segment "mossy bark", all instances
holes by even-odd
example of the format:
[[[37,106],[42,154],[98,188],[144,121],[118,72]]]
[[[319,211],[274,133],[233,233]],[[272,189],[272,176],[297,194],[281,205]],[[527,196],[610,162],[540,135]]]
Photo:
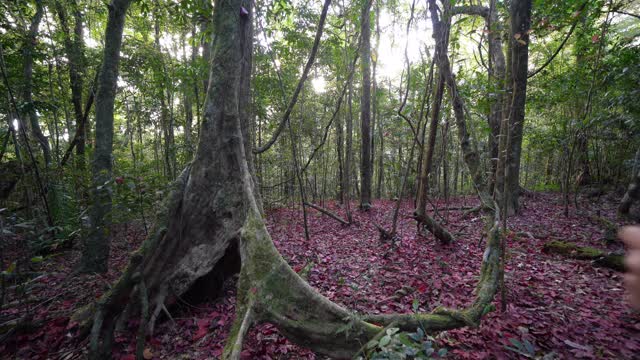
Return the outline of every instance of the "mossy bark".
[[[557,254],[574,259],[583,260],[589,260],[593,261],[594,265],[604,267],[610,268],[617,271],[625,271],[624,260],[624,256],[617,254],[611,254],[595,248],[589,247],[581,247],[569,242],[554,240],[544,244],[543,249],[544,253]]]

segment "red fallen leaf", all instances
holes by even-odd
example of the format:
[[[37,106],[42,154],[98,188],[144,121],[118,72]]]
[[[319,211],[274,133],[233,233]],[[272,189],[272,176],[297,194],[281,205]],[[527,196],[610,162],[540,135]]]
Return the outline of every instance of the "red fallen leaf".
[[[193,341],[199,340],[200,339],[204,337],[208,332],[208,328],[210,323],[210,319],[201,319],[197,321],[198,330],[196,332],[193,336]]]
[[[422,283],[417,286],[417,290],[422,294],[426,292],[428,288],[426,284]]]

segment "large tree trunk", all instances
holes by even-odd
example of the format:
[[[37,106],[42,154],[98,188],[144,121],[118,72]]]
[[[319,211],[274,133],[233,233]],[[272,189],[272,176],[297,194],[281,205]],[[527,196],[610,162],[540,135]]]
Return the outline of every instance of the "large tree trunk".
[[[371,206],[371,180],[372,176],[371,149],[371,47],[370,40],[371,36],[370,23],[370,18],[371,0],[362,0],[361,25],[361,36],[362,42],[360,46],[360,50],[362,77],[362,92],[360,108],[361,130],[361,154],[360,161],[361,179],[360,208],[367,211]]]
[[[253,323],[272,322],[290,340],[324,354],[338,358],[350,358],[368,341],[382,330],[381,325],[393,325],[412,332],[419,326],[429,333],[469,325],[475,327],[493,299],[498,283],[500,248],[500,235],[494,225],[488,239],[475,301],[468,308],[461,310],[437,309],[431,314],[402,314],[358,316],[320,295],[292,270],[275,248],[262,219],[256,197],[255,185],[247,159],[250,155],[245,144],[240,108],[249,83],[242,80],[242,59],[246,52],[251,26],[250,15],[239,14],[239,9],[252,10],[250,0],[222,0],[215,5],[214,26],[217,39],[212,50],[213,59],[201,135],[194,161],[178,178],[152,232],[132,258],[120,280],[96,303],[78,312],[74,317],[85,331],[92,327],[91,358],[109,357],[113,330],[118,319],[141,309],[136,300],[147,295],[152,309],[150,328],[165,302],[171,302],[197,284],[198,290],[213,293],[220,289],[223,279],[240,270],[237,292],[237,316],[225,348],[224,358],[239,359],[244,336]]]
[[[111,193],[112,161],[113,137],[114,105],[117,85],[118,69],[124,24],[127,10],[132,0],[113,0],[108,6],[108,18],[105,33],[105,42],[102,65],[98,81],[96,100],[96,138],[92,169],[93,179],[92,190],[93,204],[90,211],[91,227],[90,233],[85,240],[82,256],[81,271],[86,272],[107,272],[111,234],[110,230],[112,201]]]

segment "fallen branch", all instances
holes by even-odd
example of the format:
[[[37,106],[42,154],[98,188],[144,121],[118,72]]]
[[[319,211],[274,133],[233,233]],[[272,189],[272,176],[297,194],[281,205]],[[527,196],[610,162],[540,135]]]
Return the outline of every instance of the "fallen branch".
[[[414,219],[418,222],[419,226],[421,226],[431,233],[439,240],[444,244],[449,244],[453,242],[454,238],[452,234],[446,229],[438,223],[432,218],[426,214],[422,216],[414,214]]]
[[[557,254],[574,259],[581,260],[591,260],[595,266],[606,267],[618,271],[625,271],[624,261],[624,257],[625,256],[613,253],[608,253],[598,249],[590,247],[581,247],[572,243],[556,240],[545,243],[542,251],[549,254]]]
[[[328,216],[334,219],[344,225],[349,225],[350,223],[339,217],[339,216],[332,212],[326,209],[311,203],[305,202],[304,205],[312,208],[318,211],[323,214]]]
[[[437,208],[432,208],[427,210],[436,211],[458,211],[474,209],[474,207],[468,206],[457,206],[453,207]]]

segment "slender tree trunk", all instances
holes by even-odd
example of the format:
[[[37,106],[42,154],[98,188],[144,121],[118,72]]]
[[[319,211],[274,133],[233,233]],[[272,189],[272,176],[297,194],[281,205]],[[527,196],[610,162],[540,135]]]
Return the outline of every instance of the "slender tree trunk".
[[[70,33],[66,9],[62,3],[58,0],[55,4],[62,31],[65,35],[64,44],[68,60],[69,74],[71,93],[71,99],[74,112],[75,121],[75,125],[78,130],[78,137],[75,141],[76,159],[76,165],[81,172],[85,167],[85,135],[84,116],[82,98],[84,82],[83,81],[83,72],[85,67],[84,50],[83,17],[76,0],[71,1],[72,9],[75,23],[73,37]]]
[[[349,83],[348,96],[348,105],[346,108],[346,148],[344,172],[344,193],[347,219],[351,224],[352,220],[350,207],[352,178],[353,173],[352,172],[353,154],[352,145],[353,129],[352,106],[352,83]]]
[[[336,144],[338,159],[338,184],[337,199],[340,203],[344,203],[345,199],[345,170],[344,147],[344,127],[341,115],[338,115],[336,119],[335,129],[336,133]]]
[[[36,0],[36,12],[31,21],[22,50],[23,62],[23,91],[22,89],[23,100],[26,105],[24,116],[29,119],[32,134],[36,139],[41,149],[46,166],[49,167],[52,159],[50,146],[47,138],[42,132],[39,122],[39,118],[34,105],[32,93],[33,81],[33,68],[34,62],[33,58],[35,46],[37,42],[38,31],[41,20],[44,13],[44,6],[42,0]]]
[[[506,172],[506,206],[505,213],[510,214],[517,213],[519,208],[520,182],[520,167],[522,146],[523,130],[525,115],[528,63],[529,32],[531,23],[531,14],[532,0],[513,0],[510,6],[511,28],[511,74],[513,82],[512,99],[509,114],[510,129],[508,135],[508,162]]]
[[[494,192],[495,188],[499,155],[499,138],[501,121],[504,116],[505,88],[506,65],[505,58],[502,46],[503,27],[498,17],[498,10],[496,7],[496,0],[491,0],[489,10],[489,14],[486,19],[487,27],[489,31],[489,58],[490,62],[489,69],[489,80],[494,86],[492,100],[490,104],[488,120],[490,129],[489,142],[491,161],[491,174],[489,188],[489,192]]]
[[[108,261],[111,236],[111,217],[112,201],[110,189],[113,185],[112,181],[112,163],[114,107],[123,30],[127,9],[133,0],[112,0],[108,7],[108,16],[105,37],[104,53],[98,82],[96,98],[96,147],[94,153],[92,171],[93,177],[92,196],[93,204],[90,211],[91,231],[85,241],[82,257],[81,271],[86,272],[106,272],[108,268]]]
[[[371,36],[370,23],[371,0],[362,0],[361,25],[361,34],[362,42],[360,46],[361,67],[362,75],[362,94],[360,108],[361,132],[361,155],[360,162],[361,180],[360,203],[360,208],[367,211],[371,206],[371,180],[372,176],[371,171],[372,167],[371,158],[371,47],[370,40]]]
[[[444,91],[445,84],[443,75],[440,73],[438,77],[438,81],[434,90],[435,92],[431,109],[428,137],[427,145],[423,147],[423,152],[421,170],[418,185],[418,192],[416,202],[416,208],[415,212],[417,217],[424,217],[426,213],[426,209],[429,186],[429,176],[432,166],[436,140],[438,123],[440,118],[440,112]]]
[[[185,116],[184,137],[186,152],[186,158],[190,160],[192,157],[193,152],[192,137],[193,111],[193,107],[191,99],[191,91],[192,87],[190,81],[185,80],[182,88],[184,109]],[[186,34],[183,34],[182,41],[183,61],[188,64],[186,49]],[[197,53],[192,50],[191,59],[191,67],[195,66],[194,58]],[[192,48],[197,49],[194,45]]]
[[[381,198],[383,195],[383,189],[384,167],[384,132],[381,119],[379,119],[377,124],[379,141],[380,146],[378,154],[378,171],[377,175],[376,196],[377,198]]]
[[[165,91],[168,85],[166,78],[167,74],[167,70],[159,40],[160,36],[160,22],[159,15],[156,10],[154,13],[154,25],[155,47],[160,60],[160,69],[155,70],[161,73],[160,77],[162,82],[158,94],[160,102],[160,119],[164,143],[163,141],[164,149],[163,153],[165,176],[170,180],[174,180],[176,171],[174,165],[174,158],[175,160],[173,137],[173,123],[169,108],[171,105],[171,98]]]
[[[640,158],[640,148],[636,153],[635,160],[633,165],[632,170],[633,177],[630,184],[619,205],[618,210],[619,215],[628,215],[632,206],[634,201],[638,201],[640,198],[640,171],[638,169]]]
[[[212,30],[212,2],[209,0],[201,0],[199,8],[202,11],[198,14],[199,28],[199,34],[201,37],[201,42],[200,44],[203,50],[202,58],[206,65],[207,76],[202,80],[203,88],[202,93],[205,94],[204,98],[206,98],[206,94],[208,89],[208,85],[211,79],[209,72],[211,56],[211,50],[214,34]]]
[[[378,88],[377,81],[377,67],[378,59],[377,59],[380,40],[380,24],[379,26],[380,10],[379,1],[375,0],[375,46],[374,51],[375,57],[372,57],[373,66],[372,77],[372,110],[371,133],[371,174],[372,178],[376,174],[375,170],[376,156],[375,149],[376,151],[375,142],[375,133],[376,125],[379,129],[380,125],[377,123],[380,122],[378,100],[377,92]],[[380,199],[380,191],[376,186],[376,198]]]

